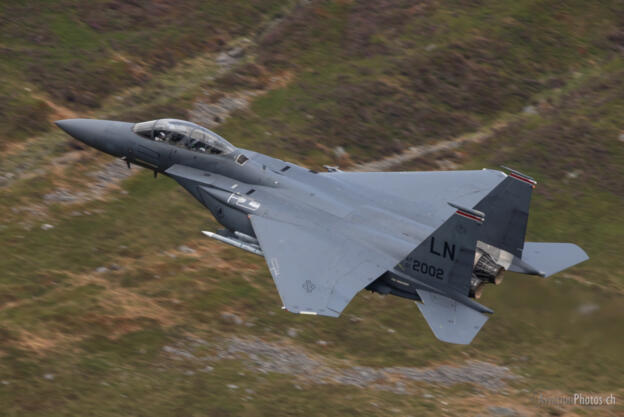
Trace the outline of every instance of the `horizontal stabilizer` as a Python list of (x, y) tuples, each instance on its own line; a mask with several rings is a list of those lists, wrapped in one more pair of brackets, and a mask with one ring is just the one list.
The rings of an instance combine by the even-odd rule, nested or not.
[(525, 243), (521, 259), (515, 257), (509, 269), (510, 271), (547, 277), (586, 260), (589, 258), (582, 248), (574, 244), (568, 243), (527, 242)]
[(417, 290), (419, 295), (422, 299), (422, 303), (416, 303), (435, 336), (440, 340), (445, 342), (459, 344), (469, 344), (480, 330), (489, 317), (457, 301), (442, 295), (432, 292), (424, 290)]

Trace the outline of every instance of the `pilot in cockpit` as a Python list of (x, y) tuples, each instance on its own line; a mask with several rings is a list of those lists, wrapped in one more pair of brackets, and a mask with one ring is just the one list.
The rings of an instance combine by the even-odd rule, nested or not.
[(165, 131), (162, 131), (162, 130), (157, 133), (156, 132), (155, 139), (157, 141), (165, 141), (166, 137), (166, 135)]

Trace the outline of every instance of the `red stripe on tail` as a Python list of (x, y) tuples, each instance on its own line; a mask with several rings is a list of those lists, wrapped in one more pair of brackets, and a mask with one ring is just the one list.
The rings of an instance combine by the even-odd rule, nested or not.
[(482, 218), (471, 214), (460, 210), (457, 210), (456, 212), (457, 214), (476, 221), (481, 223), (484, 219)]
[(530, 185), (534, 188), (535, 188), (536, 181), (530, 179), (511, 172), (509, 175), (514, 178), (524, 182)]

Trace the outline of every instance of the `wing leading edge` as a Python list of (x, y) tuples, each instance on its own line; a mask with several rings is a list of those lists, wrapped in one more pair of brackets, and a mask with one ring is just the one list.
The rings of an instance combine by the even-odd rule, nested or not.
[(270, 272), (273, 278), (284, 306), (288, 311), (303, 314), (314, 314), (337, 317), (356, 294), (370, 283), (396, 264), (397, 260), (364, 246), (355, 241), (325, 230), (317, 230), (262, 217), (251, 215), (250, 219), (266, 260)]

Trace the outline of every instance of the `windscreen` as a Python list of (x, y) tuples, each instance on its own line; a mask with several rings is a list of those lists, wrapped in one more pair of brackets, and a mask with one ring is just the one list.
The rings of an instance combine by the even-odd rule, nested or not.
[(192, 151), (215, 154), (228, 154), (234, 151), (235, 147), (222, 137), (206, 128), (190, 122), (176, 119), (160, 119), (156, 120), (138, 123), (134, 125), (133, 130), (136, 134), (149, 139), (174, 145), (184, 147)]

